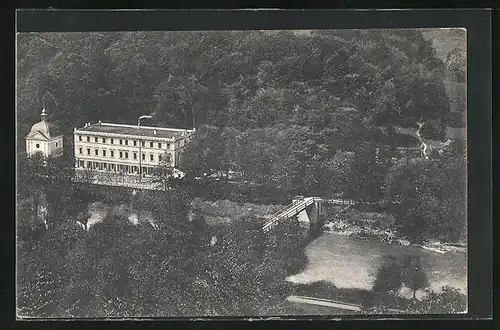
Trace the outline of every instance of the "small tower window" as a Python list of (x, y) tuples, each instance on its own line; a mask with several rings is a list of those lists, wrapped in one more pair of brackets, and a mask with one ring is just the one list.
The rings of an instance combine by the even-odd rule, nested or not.
[(123, 144), (123, 140), (121, 138), (119, 141), (120, 146), (121, 145)]
[(98, 149), (95, 149), (95, 155), (98, 156)]
[(153, 142), (150, 142), (150, 147), (153, 148)]
[(128, 159), (128, 152), (125, 152), (125, 158)]
[(167, 149), (170, 149), (170, 144), (167, 144)]
[(90, 148), (87, 149), (87, 154), (90, 155), (91, 153)]
[(102, 143), (106, 143), (106, 140), (103, 136), (102, 141)]
[(106, 150), (103, 150), (102, 153), (105, 158), (106, 155)]
[(150, 160), (153, 161), (154, 159), (154, 157), (152, 153), (150, 156)]
[(110, 143), (113, 144), (114, 144), (114, 139), (112, 137)]
[(142, 156), (142, 160), (145, 160), (145, 154), (143, 152)]
[(162, 148), (162, 144), (160, 143), (158, 143), (158, 148)]
[(95, 141), (97, 144), (98, 141), (98, 137), (95, 137)]
[(141, 141), (142, 147), (145, 147), (145, 141)]
[(40, 148), (40, 145), (38, 144), (36, 144), (36, 148)]
[(114, 158), (114, 152), (112, 149), (110, 152), (111, 157)]
[(58, 142), (55, 143), (56, 147), (58, 147)]
[(80, 134), (79, 138), (79, 141), (82, 141), (82, 136)]
[(128, 140), (125, 140), (125, 145), (128, 145)]
[(134, 140), (133, 143), (134, 146), (137, 146), (137, 141)]
[(79, 153), (82, 154), (83, 152), (82, 148), (79, 148)]
[(87, 142), (90, 142), (90, 138), (91, 137), (87, 136)]

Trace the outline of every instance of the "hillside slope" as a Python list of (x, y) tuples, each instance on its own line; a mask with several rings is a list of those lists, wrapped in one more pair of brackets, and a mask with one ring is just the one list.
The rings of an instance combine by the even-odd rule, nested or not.
[[(452, 28), (454, 29), (427, 29), (423, 31), (422, 35), (428, 40), (432, 42), (432, 45), (436, 52), (436, 56), (445, 63), (449, 64), (449, 54), (456, 52), (466, 59), (467, 48), (466, 35), (466, 29)], [(448, 65), (444, 81), (446, 92), (450, 101), (450, 110), (455, 113), (453, 117), (459, 118), (458, 123), (454, 122), (452, 125), (461, 127), (465, 125), (466, 103), (466, 81), (457, 78), (455, 74), (449, 70)], [(465, 66), (462, 70), (467, 71), (465, 60)]]

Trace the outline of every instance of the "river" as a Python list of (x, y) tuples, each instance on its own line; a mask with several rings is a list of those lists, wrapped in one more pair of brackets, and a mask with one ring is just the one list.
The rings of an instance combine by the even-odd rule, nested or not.
[(465, 253), (457, 252), (447, 252), (443, 254), (415, 247), (384, 243), (371, 239), (360, 239), (326, 232), (308, 244), (305, 251), (308, 258), (308, 264), (305, 270), (298, 274), (288, 277), (287, 281), (299, 284), (307, 284), (318, 281), (325, 281), (331, 283), (339, 288), (371, 290), (375, 274), (383, 256), (391, 255), (396, 256), (411, 254), (420, 256), (422, 267), (427, 276), (431, 289), (435, 292), (440, 292), (441, 288), (446, 285), (451, 286), (466, 294), (467, 290), (467, 257)]
[[(384, 243), (373, 239), (360, 239), (324, 231), (322, 235), (308, 244), (305, 251), (308, 258), (308, 265), (304, 271), (288, 277), (287, 281), (298, 284), (307, 284), (318, 281), (330, 282), (338, 288), (371, 290), (375, 274), (383, 256), (391, 255), (400, 256), (411, 254), (420, 256), (422, 267), (427, 276), (432, 290), (438, 293), (443, 286), (448, 285), (460, 290), (464, 295), (467, 291), (467, 257), (465, 253), (457, 252), (448, 252), (444, 254), (415, 247)], [(150, 211), (144, 210), (138, 210), (126, 205), (111, 206), (101, 202), (89, 203), (88, 211), (89, 217), (88, 223), (89, 227), (103, 220), (105, 216), (111, 212), (127, 217), (130, 221), (136, 224), (143, 221), (154, 223), (154, 218)]]
[[(328, 282), (340, 289), (354, 289), (371, 290), (376, 272), (381, 263), (381, 258), (387, 256), (401, 257), (407, 255), (419, 255), (422, 268), (426, 275), (431, 289), (435, 292), (440, 292), (443, 286), (451, 286), (463, 293), (467, 294), (467, 254), (460, 252), (451, 252), (441, 253), (422, 249), (418, 247), (384, 243), (373, 239), (361, 239), (329, 232), (325, 232), (305, 247), (305, 252), (308, 259), (308, 263), (304, 271), (288, 277), (287, 281), (296, 284), (308, 284), (321, 281)], [(89, 227), (103, 220), (107, 214), (111, 213), (123, 215), (135, 224), (139, 222), (146, 221), (154, 225), (154, 218), (150, 211), (138, 210), (126, 205), (111, 206), (100, 202), (89, 204), (88, 211), (89, 219), (88, 223)], [(420, 290), (417, 294), (417, 299), (426, 293)], [(315, 308), (313, 314), (318, 314)], [(324, 310), (319, 314), (325, 314)]]

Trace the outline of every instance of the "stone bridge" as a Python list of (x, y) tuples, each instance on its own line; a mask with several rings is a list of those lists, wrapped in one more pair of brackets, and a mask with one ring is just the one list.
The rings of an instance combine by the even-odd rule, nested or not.
[(299, 196), (292, 200), (292, 203), (275, 213), (269, 216), (262, 228), (265, 232), (269, 232), (280, 223), (284, 221), (296, 220), (304, 231), (309, 232), (317, 230), (321, 228), (323, 224), (321, 214), (322, 216), (322, 199), (319, 197), (307, 197)]

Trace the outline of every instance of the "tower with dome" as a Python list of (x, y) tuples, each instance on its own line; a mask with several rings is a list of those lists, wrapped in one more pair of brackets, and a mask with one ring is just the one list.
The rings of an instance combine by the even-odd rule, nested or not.
[(47, 113), (45, 107), (44, 107), (41, 113), (41, 121), (32, 126), (29, 134), (25, 137), (26, 143), (26, 152), (28, 157), (40, 152), (45, 157), (57, 158), (63, 155), (63, 135), (58, 132), (47, 120)]

